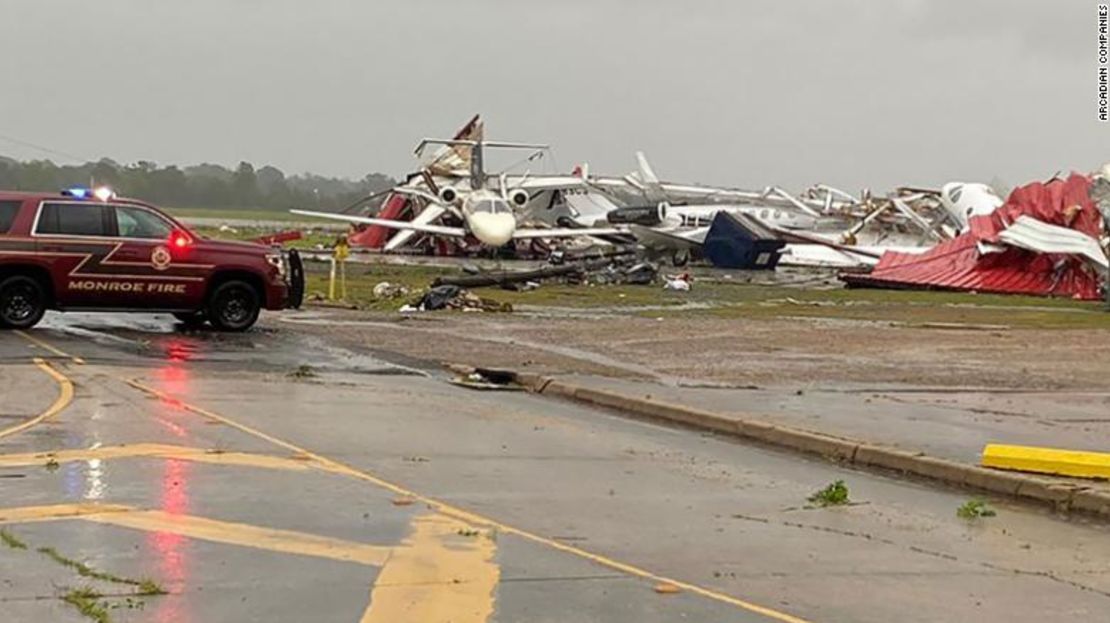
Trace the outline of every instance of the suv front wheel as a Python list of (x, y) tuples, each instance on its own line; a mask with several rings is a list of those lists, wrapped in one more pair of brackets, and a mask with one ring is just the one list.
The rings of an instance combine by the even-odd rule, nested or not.
[(213, 290), (209, 299), (206, 316), (209, 321), (217, 330), (233, 332), (240, 332), (249, 329), (257, 320), (261, 307), (260, 295), (256, 289), (247, 282), (236, 280), (231, 280), (221, 284)]
[(46, 309), (46, 295), (40, 283), (33, 278), (17, 275), (0, 280), (0, 328), (19, 329), (27, 329), (32, 327), (40, 321)]

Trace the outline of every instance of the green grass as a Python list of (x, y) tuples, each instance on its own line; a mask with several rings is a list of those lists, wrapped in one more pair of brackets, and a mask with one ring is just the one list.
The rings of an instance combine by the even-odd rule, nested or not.
[(287, 374), (287, 377), (295, 379), (300, 379), (315, 378), (317, 375), (312, 366), (306, 364), (302, 364)]
[(848, 487), (843, 480), (838, 480), (817, 491), (807, 498), (807, 501), (818, 507), (838, 506), (850, 504)]
[[(932, 324), (995, 325), (1018, 328), (1057, 329), (1110, 329), (1110, 315), (1100, 303), (1021, 296), (985, 295), (951, 292), (805, 288), (780, 285), (758, 285), (705, 279), (696, 281), (690, 293), (664, 291), (660, 285), (644, 286), (619, 285), (615, 286), (568, 285), (548, 280), (539, 289), (527, 292), (508, 291), (493, 287), (475, 289), (476, 294), (515, 306), (590, 308), (603, 308), (646, 317), (716, 318), (750, 320), (802, 317), (894, 322), (912, 326), (928, 326)], [(406, 302), (417, 299), (437, 276), (462, 274), (457, 268), (349, 263), (347, 269), (348, 301), (363, 309), (392, 312)], [(307, 292), (326, 294), (328, 282), (326, 263), (308, 263)], [(403, 285), (410, 290), (409, 296), (381, 300), (374, 298), (372, 288), (381, 281)]]
[(158, 583), (150, 579), (143, 579), (136, 585), (137, 587), (136, 594), (142, 596), (156, 596), (169, 594), (168, 592)]
[[(191, 228), (195, 233), (203, 237), (218, 240), (254, 240), (260, 237), (276, 233), (275, 228), (249, 227), (237, 227), (234, 232), (230, 231), (221, 231), (216, 227), (203, 226)], [(319, 244), (328, 249), (334, 244), (337, 235), (334, 233), (311, 231), (305, 233), (301, 239), (285, 243), (284, 246), (288, 248), (306, 249), (313, 250)]]
[(70, 558), (61, 554), (54, 547), (39, 547), (36, 551), (50, 558), (63, 566), (73, 569), (79, 576), (103, 581), (137, 587), (137, 595), (159, 595), (166, 594), (165, 590), (153, 580), (147, 579), (138, 580), (124, 577), (114, 574), (97, 570), (79, 561)]
[(175, 217), (183, 219), (194, 218), (214, 218), (275, 221), (305, 221), (306, 217), (291, 214), (286, 210), (257, 209), (236, 207), (217, 208), (207, 207), (165, 207), (164, 210)]
[[(52, 547), (39, 547), (34, 550), (64, 567), (71, 569), (84, 578), (135, 587), (133, 593), (112, 596), (116, 601), (102, 601), (104, 595), (88, 586), (68, 590), (60, 597), (63, 601), (77, 609), (82, 615), (96, 623), (111, 623), (109, 610), (121, 607), (134, 608), (142, 608), (145, 602), (139, 598), (169, 594), (158, 582), (147, 578), (136, 580), (97, 570), (79, 561), (65, 556)], [(27, 550), (29, 546), (5, 529), (0, 529), (0, 541), (9, 548)]]
[(82, 588), (71, 589), (61, 597), (64, 602), (71, 605), (87, 618), (98, 623), (111, 623), (111, 618), (105, 605), (99, 601), (102, 595), (89, 587), (80, 587)]
[(985, 517), (992, 517), (997, 515), (996, 511), (987, 505), (983, 500), (977, 499), (972, 499), (967, 501), (957, 509), (956, 513), (958, 517), (965, 519), (972, 520)]
[(0, 541), (6, 546), (12, 549), (27, 549), (27, 545), (21, 540), (16, 537), (16, 536), (5, 529), (0, 528)]

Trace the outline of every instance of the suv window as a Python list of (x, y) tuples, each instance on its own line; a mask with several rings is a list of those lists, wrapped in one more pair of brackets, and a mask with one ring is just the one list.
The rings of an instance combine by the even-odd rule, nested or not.
[(17, 213), (22, 204), (22, 200), (2, 200), (0, 203), (0, 234), (7, 233), (10, 229)]
[(107, 207), (102, 205), (81, 203), (45, 203), (42, 207), (36, 228), (34, 233), (82, 236), (110, 236), (109, 215)]
[(168, 239), (173, 229), (172, 225), (163, 218), (150, 211), (141, 208), (125, 206), (115, 206), (114, 210), (119, 237), (146, 239)]

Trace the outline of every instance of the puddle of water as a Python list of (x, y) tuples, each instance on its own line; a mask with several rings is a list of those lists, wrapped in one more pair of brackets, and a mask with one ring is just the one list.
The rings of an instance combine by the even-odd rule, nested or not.
[(386, 375), (428, 375), (427, 366), (392, 359), (377, 353), (364, 354), (329, 344), (318, 338), (272, 329), (260, 328), (243, 333), (224, 333), (203, 329), (187, 329), (168, 314), (127, 314), (67, 313), (53, 314), (44, 320), (43, 327), (70, 336), (94, 343), (125, 355), (129, 359), (136, 356), (173, 364), (187, 363), (230, 364), (245, 370), (293, 370), (306, 365), (317, 371)]

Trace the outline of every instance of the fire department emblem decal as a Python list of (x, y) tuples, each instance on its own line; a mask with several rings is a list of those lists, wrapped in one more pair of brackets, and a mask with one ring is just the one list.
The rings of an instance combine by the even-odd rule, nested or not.
[(172, 260), (169, 250), (164, 246), (158, 246), (153, 249), (151, 256), (151, 262), (154, 268), (158, 270), (164, 270), (169, 267)]

